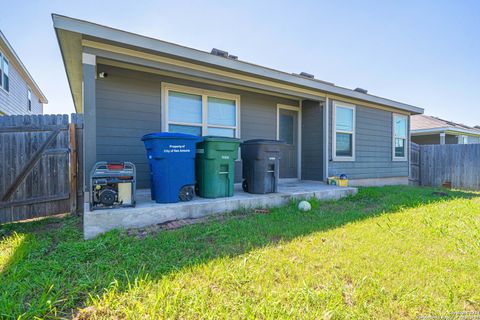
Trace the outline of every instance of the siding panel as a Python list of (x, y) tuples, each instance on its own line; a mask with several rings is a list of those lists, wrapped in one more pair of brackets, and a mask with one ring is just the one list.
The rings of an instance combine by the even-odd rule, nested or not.
[(330, 104), (329, 139), (330, 160), (329, 163), (329, 175), (338, 175), (344, 173), (351, 179), (385, 178), (394, 177), (408, 177), (409, 171), (408, 161), (392, 161), (392, 145), (393, 141), (392, 134), (393, 129), (392, 126), (393, 112), (370, 108), (359, 105), (356, 108), (356, 139), (355, 143), (356, 151), (356, 157), (354, 162), (349, 162), (333, 161), (331, 156), (334, 151), (332, 145), (332, 138), (333, 134), (332, 129), (333, 124), (332, 103)]
[[(97, 161), (132, 161), (137, 167), (137, 188), (149, 188), (149, 172), (147, 159), (141, 138), (146, 133), (157, 132), (161, 130), (161, 82), (165, 82), (240, 95), (240, 131), (242, 140), (261, 138), (270, 139), (276, 139), (276, 110), (277, 104), (298, 105), (298, 101), (256, 93), (199, 83), (186, 80), (150, 74), (102, 65), (98, 65), (98, 70), (108, 72), (108, 77), (103, 79), (97, 79), (96, 88), (97, 138)], [(241, 181), (241, 162), (237, 163), (236, 182)]]
[[(0, 112), (9, 115), (43, 114), (43, 105), (32, 90), (32, 112), (28, 111), (27, 101), (28, 101), (27, 95), (28, 85), (18, 72), (16, 68), (10, 60), (9, 65), (9, 92), (7, 92), (0, 87)], [(3, 54), (5, 51), (0, 50)]]
[(108, 69), (109, 77), (102, 79), (97, 79), (96, 83), (97, 135), (97, 161), (131, 161), (137, 166), (137, 184), (139, 188), (145, 188), (149, 186), (149, 169), (145, 150), (141, 138), (144, 134), (160, 131), (160, 84), (152, 81), (146, 81), (137, 73), (125, 73)]

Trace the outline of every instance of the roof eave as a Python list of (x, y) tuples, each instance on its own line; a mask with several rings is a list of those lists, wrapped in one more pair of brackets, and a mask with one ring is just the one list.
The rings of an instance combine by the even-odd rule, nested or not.
[(476, 136), (480, 136), (480, 132), (476, 132), (471, 130), (461, 129), (450, 127), (440, 127), (442, 128), (437, 128), (421, 129), (411, 130), (411, 135), (421, 134), (425, 135), (425, 134), (446, 133), (455, 133), (471, 135)]
[(287, 83), (297, 86), (318, 90), (323, 92), (342, 96), (386, 106), (401, 110), (406, 111), (412, 114), (421, 114), (425, 111), (421, 108), (395, 101), (359, 92), (353, 90), (306, 78), (297, 76), (284, 72), (237, 60), (228, 59), (210, 54), (210, 53), (155, 39), (101, 25), (55, 14), (52, 14), (55, 29), (61, 29), (134, 47), (140, 48), (189, 60), (198, 63), (208, 64), (218, 68), (228, 69), (236, 72), (243, 73)]

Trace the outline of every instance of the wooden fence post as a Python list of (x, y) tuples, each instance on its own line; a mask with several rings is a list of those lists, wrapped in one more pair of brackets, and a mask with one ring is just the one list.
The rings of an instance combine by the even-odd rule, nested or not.
[(76, 133), (76, 129), (74, 123), (69, 123), (70, 149), (70, 214), (77, 214), (77, 156)]

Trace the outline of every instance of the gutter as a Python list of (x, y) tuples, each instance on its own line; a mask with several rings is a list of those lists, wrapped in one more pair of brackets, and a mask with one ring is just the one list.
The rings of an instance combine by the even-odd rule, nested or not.
[(422, 114), (424, 110), (421, 108), (384, 98), (333, 85), (322, 81), (303, 77), (242, 61), (230, 59), (213, 55), (207, 52), (179, 45), (113, 28), (89, 22), (55, 14), (51, 14), (55, 28), (82, 34), (88, 36), (105, 40), (162, 54), (172, 56), (197, 63), (210, 65), (218, 68), (231, 70), (240, 73), (253, 75), (257, 77), (270, 79), (288, 84), (317, 90), (328, 93), (361, 100), (402, 110), (417, 114)]
[(449, 127), (443, 127), (439, 128), (423, 129), (411, 130), (411, 134), (414, 135), (422, 135), (440, 133), (451, 133), (455, 134), (456, 133), (465, 134), (473, 136), (479, 136), (480, 138), (480, 132), (473, 131), (471, 130), (461, 129)]

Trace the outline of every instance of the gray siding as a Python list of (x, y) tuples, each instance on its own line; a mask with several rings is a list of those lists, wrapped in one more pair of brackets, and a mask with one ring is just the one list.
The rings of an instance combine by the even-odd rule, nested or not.
[(445, 137), (445, 144), (458, 144), (458, 136), (454, 135), (448, 135), (448, 133)]
[(413, 136), (411, 137), (412, 141), (413, 142), (418, 144), (423, 145), (440, 144), (440, 135), (438, 134), (430, 135)]
[[(7, 92), (0, 87), (0, 112), (7, 115), (43, 114), (43, 105), (32, 90), (32, 112), (28, 111), (27, 100), (28, 102), (27, 94), (28, 86), (26, 82), (18, 72), (10, 58), (9, 60), (9, 92)], [(3, 54), (5, 50), (0, 50)]]
[(409, 173), (409, 161), (393, 161), (392, 148), (393, 141), (392, 134), (392, 128), (393, 112), (356, 105), (356, 137), (355, 141), (356, 153), (355, 161), (333, 161), (332, 156), (333, 152), (332, 147), (332, 127), (333, 123), (332, 106), (331, 103), (329, 113), (330, 117), (329, 126), (329, 148), (330, 152), (329, 171), (330, 176), (334, 175), (345, 174), (351, 179), (387, 178), (392, 177), (408, 177)]
[(321, 181), (324, 179), (323, 174), (323, 165), (324, 161), (323, 146), (323, 107), (318, 101), (302, 101), (302, 179)]
[[(204, 84), (181, 79), (161, 76), (103, 65), (99, 65), (96, 70), (100, 72), (104, 71), (108, 73), (108, 77), (104, 79), (97, 79), (96, 87), (97, 131), (97, 161), (133, 161), (137, 167), (138, 188), (149, 188), (149, 171), (145, 151), (140, 137), (147, 133), (161, 131), (161, 82), (165, 82), (236, 94), (240, 95), (240, 123), (241, 139), (245, 140), (259, 138), (276, 139), (276, 104), (298, 105), (298, 101), (294, 101), (287, 99), (223, 87)], [(237, 164), (237, 181), (241, 180), (241, 165)]]
[[(440, 144), (440, 135), (438, 134), (429, 134), (431, 135), (426, 135), (412, 136), (412, 141), (415, 143), (423, 145), (427, 145)], [(455, 135), (446, 134), (445, 139), (445, 144), (458, 144), (458, 137), (459, 136)], [(468, 143), (480, 143), (480, 139), (477, 137), (468, 137)]]
[(147, 158), (141, 137), (148, 133), (160, 131), (160, 87), (158, 82), (150, 81), (139, 73), (127, 72), (122, 72), (112, 69), (108, 69), (108, 77), (103, 79), (96, 79), (96, 99), (97, 161), (132, 161), (137, 167), (137, 181), (138, 187), (143, 188), (149, 186), (149, 171)]

